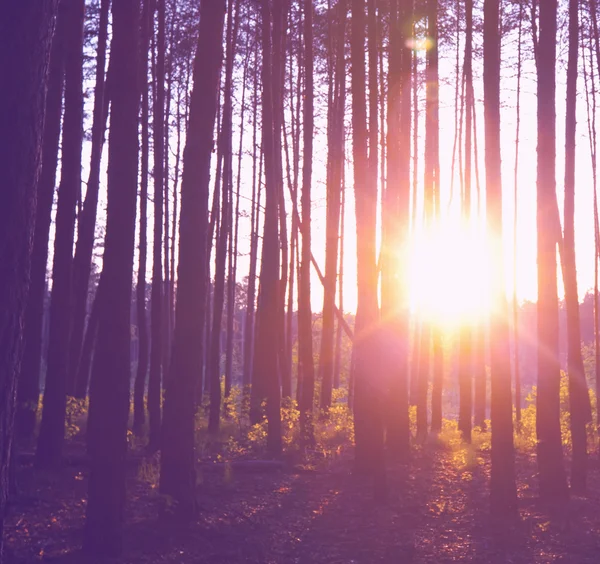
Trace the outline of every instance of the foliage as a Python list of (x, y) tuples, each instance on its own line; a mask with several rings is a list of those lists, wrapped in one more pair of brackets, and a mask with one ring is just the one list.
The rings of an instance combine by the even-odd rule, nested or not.
[(66, 405), (65, 432), (65, 436), (67, 439), (71, 439), (81, 431), (82, 420), (86, 418), (87, 416), (89, 404), (87, 399), (81, 399), (71, 396), (67, 396)]
[[(515, 437), (515, 447), (524, 452), (533, 452), (536, 447), (537, 442), (536, 425), (536, 410), (537, 388), (535, 385), (526, 398), (527, 407), (522, 410), (521, 419), (521, 423)], [(560, 421), (562, 442), (564, 447), (569, 451), (572, 447), (570, 428), (569, 393), (568, 378), (567, 374), (561, 370), (560, 391)], [(588, 449), (594, 449), (597, 440), (593, 423), (588, 423)], [(591, 418), (595, 421), (596, 405), (596, 396), (594, 390), (589, 390), (593, 413)]]

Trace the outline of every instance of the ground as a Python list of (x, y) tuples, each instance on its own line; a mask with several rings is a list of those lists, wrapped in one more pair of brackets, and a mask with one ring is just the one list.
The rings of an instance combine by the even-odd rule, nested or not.
[[(590, 473), (590, 490), (586, 497), (572, 497), (568, 509), (552, 510), (541, 505), (536, 496), (535, 462), (531, 455), (518, 454), (519, 519), (511, 522), (493, 521), (489, 515), (488, 496), (489, 457), (486, 452), (471, 453), (434, 444), (416, 448), (408, 464), (388, 462), (389, 495), (385, 503), (373, 501), (373, 486), (351, 473), (351, 450), (309, 468), (268, 468), (258, 471), (229, 469), (224, 471), (203, 465), (198, 491), (201, 511), (199, 521), (183, 530), (158, 519), (160, 497), (156, 492), (152, 466), (144, 463), (142, 468), (132, 469), (129, 484), (125, 554), (120, 559), (108, 562), (127, 564), (184, 563), (337, 564), (470, 562), (475, 563), (596, 563), (600, 561), (600, 472), (594, 460)], [(83, 530), (87, 476), (84, 466), (68, 466), (55, 475), (39, 474), (25, 462), (21, 472), (21, 490), (13, 505), (7, 529), (8, 564), (31, 564), (38, 562), (81, 564), (95, 562), (79, 550)]]

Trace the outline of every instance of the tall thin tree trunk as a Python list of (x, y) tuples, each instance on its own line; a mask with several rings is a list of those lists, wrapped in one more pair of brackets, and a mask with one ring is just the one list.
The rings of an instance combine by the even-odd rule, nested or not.
[(253, 383), (262, 379), (267, 403), (266, 411), (268, 424), (267, 439), (267, 448), (272, 453), (279, 453), (281, 449), (281, 425), (279, 371), (278, 366), (278, 347), (274, 347), (272, 343), (279, 343), (278, 327), (279, 309), (281, 303), (279, 289), (279, 243), (278, 214), (281, 191), (277, 183), (276, 151), (273, 116), (274, 111), (273, 96), (273, 88), (271, 30), (272, 15), (269, 0), (263, 0), (261, 7), (262, 35), (262, 135), (265, 159), (265, 190), (266, 196), (259, 294), (257, 312), (257, 325), (255, 342)]
[(202, 360), (198, 352), (198, 343), (202, 343), (208, 278), (205, 272), (208, 248), (207, 233), (210, 168), (221, 65), (224, 21), (226, 0), (202, 0), (197, 50), (194, 65), (194, 85), (190, 101), (189, 125), (183, 159), (177, 297), (172, 361), (165, 398), (161, 458), (160, 492), (169, 495), (177, 502), (175, 511), (180, 519), (191, 520), (197, 511), (194, 441), (194, 420), (195, 390)]
[(225, 292), (225, 279), (227, 256), (227, 245), (230, 234), (233, 177), (232, 179), (232, 148), (233, 126), (232, 122), (233, 70), (233, 64), (235, 56), (235, 44), (237, 33), (237, 21), (234, 21), (233, 0), (229, 0), (227, 15), (227, 28), (225, 68), (225, 88), (222, 126), (219, 141), (222, 145), (223, 163), (223, 172), (221, 190), (221, 199), (220, 222), (217, 232), (217, 239), (215, 249), (215, 276), (212, 323), (210, 348), (208, 354), (207, 376), (210, 380), (210, 401), (209, 432), (216, 433), (219, 428), (221, 397), (221, 344), (222, 320)]
[(61, 162), (61, 180), (58, 191), (55, 243), (54, 247), (48, 359), (42, 418), (36, 453), (36, 463), (43, 467), (55, 466), (61, 461), (64, 438), (69, 352), (73, 249), (76, 210), (81, 188), (81, 163), (83, 136), (83, 34), (85, 7), (85, 0), (68, 0), (65, 5), (65, 108), (63, 127)]
[(107, 121), (108, 95), (105, 76), (108, 19), (110, 0), (102, 0), (100, 7), (100, 15), (96, 61), (96, 80), (95, 84), (92, 135), (92, 147), (90, 161), (90, 171), (88, 179), (85, 201), (77, 222), (77, 242), (73, 261), (72, 284), (73, 288), (71, 330), (69, 361), (68, 393), (73, 394), (76, 384), (76, 375), (81, 352), (88, 299), (90, 274), (95, 232), (100, 183), (101, 161)]
[(35, 429), (40, 389), (42, 350), (42, 334), (46, 285), (48, 246), (52, 207), (56, 178), (61, 122), (64, 75), (64, 48), (63, 44), (64, 26), (64, 17), (58, 17), (51, 49), (48, 77), (48, 87), (45, 105), (45, 119), (41, 160), (42, 164), (37, 189), (37, 209), (31, 259), (31, 278), (24, 320), (23, 345), (24, 349), (17, 394), (17, 409), (15, 421), (15, 433), (19, 439), (32, 439)]
[(138, 340), (138, 361), (136, 377), (134, 387), (134, 416), (133, 427), (135, 432), (139, 434), (142, 430), (146, 422), (144, 399), (148, 374), (149, 351), (146, 298), (147, 240), (147, 214), (148, 192), (149, 154), (149, 133), (148, 129), (149, 115), (148, 82), (148, 60), (150, 24), (150, 0), (144, 0), (141, 17), (140, 87), (141, 93), (141, 167), (140, 190), (139, 250), (138, 271), (136, 293)]
[(304, 54), (305, 74), (303, 143), (304, 141), (303, 159), (301, 204), (302, 210), (302, 241), (301, 262), (299, 274), (298, 315), (298, 324), (299, 362), (303, 377), (302, 397), (300, 407), (303, 439), (311, 444), (314, 440), (314, 433), (312, 417), (314, 398), (314, 371), (312, 341), (312, 317), (310, 279), (311, 261), (311, 196), (314, 122), (313, 31), (312, 27), (313, 15), (313, 9), (312, 0), (305, 0), (303, 4), (304, 8)]
[(567, 312), (569, 397), (570, 407), (570, 422), (573, 449), (572, 453), (571, 488), (580, 493), (586, 490), (587, 470), (587, 446), (586, 423), (586, 405), (590, 405), (581, 349), (581, 342), (575, 247), (575, 176), (576, 112), (579, 31), (578, 4), (577, 0), (569, 0), (569, 49), (567, 75), (565, 142), (564, 238), (564, 283)]
[(564, 503), (569, 498), (566, 474), (564, 469), (560, 423), (560, 375), (558, 321), (557, 268), (556, 259), (557, 234), (556, 223), (556, 112), (555, 91), (557, 7), (557, 0), (545, 0), (539, 7), (540, 28), (537, 58), (538, 82), (537, 102), (538, 116), (537, 225), (538, 239), (537, 243), (538, 265), (538, 304), (537, 308), (538, 332), (538, 378), (536, 419), (538, 464), (540, 476), (540, 494), (543, 499)]
[[(510, 383), (509, 336), (507, 321), (508, 308), (504, 288), (504, 274), (502, 261), (495, 261), (492, 276), (492, 297), (496, 305), (490, 321), (491, 373), (491, 404), (492, 438), (490, 493), (492, 513), (500, 515), (515, 515), (517, 508), (514, 461), (511, 387)], [(500, 125), (500, 11), (499, 0), (484, 0), (484, 99), (486, 198), (488, 235), (493, 243), (494, 256), (502, 257), (502, 203)]]
[(6, 515), (11, 458), (16, 390), (22, 355), (22, 330), (29, 284), (32, 244), (34, 233), (37, 184), (40, 176), (48, 70), (57, 4), (55, 0), (25, 0), (20, 2), (6, 4), (0, 24), (0, 51), (4, 54), (0, 59), (0, 76), (10, 77), (0, 91), (0, 130), (2, 134), (0, 145), (0, 184), (3, 188), (2, 205), (0, 209), (0, 261), (3, 271), (0, 281), (0, 373), (0, 564), (4, 561), (3, 556), (4, 519)]
[(374, 330), (378, 322), (376, 244), (377, 186), (369, 172), (369, 162), (367, 152), (367, 126), (365, 86), (365, 0), (352, 0), (351, 58), (352, 62), (352, 115), (357, 243), (358, 302), (353, 349), (354, 353), (355, 387), (354, 403), (356, 447), (355, 452), (356, 470), (373, 477), (377, 495), (383, 495), (386, 487), (385, 482), (383, 440), (382, 390), (377, 388), (377, 382), (371, 377), (377, 361), (377, 341)]
[(101, 308), (90, 396), (90, 416), (88, 428), (88, 450), (90, 454), (90, 473), (84, 547), (88, 552), (100, 556), (116, 556), (121, 552), (126, 483), (127, 428), (131, 370), (130, 357), (130, 316), (136, 217), (136, 203), (138, 172), (138, 136), (139, 94), (138, 53), (139, 3), (135, 0), (121, 0), (112, 4), (112, 75), (119, 86), (111, 97), (111, 109), (108, 164), (108, 199), (105, 247), (100, 290), (111, 298)]
[(245, 322), (243, 352), (244, 364), (242, 382), (245, 396), (249, 395), (249, 387), (252, 381), (252, 377), (254, 333), (254, 322), (255, 302), (258, 235), (257, 230), (260, 207), (260, 170), (257, 178), (257, 170), (262, 168), (256, 164), (259, 159), (262, 164), (262, 146), (258, 159), (257, 158), (258, 100), (258, 63), (257, 50), (255, 50), (254, 57), (253, 100), (253, 110), (252, 119), (253, 125), (252, 148), (252, 196), (251, 209), (250, 258)]
[(514, 208), (513, 229), (513, 298), (512, 302), (513, 314), (514, 371), (515, 402), (515, 417), (517, 424), (517, 430), (519, 431), (521, 420), (521, 376), (519, 358), (520, 336), (519, 332), (518, 299), (518, 271), (517, 267), (518, 225), (518, 182), (521, 114), (521, 87), (522, 65), (522, 31), (524, 12), (524, 5), (522, 0), (519, 6), (518, 40), (517, 55), (517, 75), (516, 98), (516, 121), (515, 144), (514, 187), (513, 204)]
[[(153, 451), (159, 448), (162, 419), (161, 414), (161, 406), (163, 362), (163, 315), (164, 311), (163, 292), (163, 268), (162, 264), (163, 240), (164, 184), (164, 104), (165, 51), (165, 0), (157, 0), (156, 6), (158, 25), (155, 43), (156, 57), (153, 96), (153, 118), (154, 192), (154, 216), (153, 261), (151, 295), (151, 319), (150, 366), (148, 388), (148, 406), (150, 430), (148, 447)], [(151, 10), (149, 22), (155, 21)]]
[[(466, 0), (465, 5), (466, 34), (465, 41), (464, 72), (466, 91), (465, 139), (464, 196), (461, 206), (461, 214), (469, 239), (472, 237), (471, 206), (472, 162), (472, 110), (474, 101), (471, 96), (472, 76), (473, 10), (473, 0)], [(473, 348), (474, 326), (466, 319), (460, 329), (459, 363), (460, 404), (459, 428), (465, 441), (470, 442), (471, 438), (473, 407)]]

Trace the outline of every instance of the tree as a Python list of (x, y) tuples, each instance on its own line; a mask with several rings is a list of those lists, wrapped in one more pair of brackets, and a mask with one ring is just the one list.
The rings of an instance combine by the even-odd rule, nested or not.
[(315, 383), (313, 357), (311, 293), (310, 284), (311, 258), (311, 195), (314, 123), (313, 30), (313, 0), (305, 0), (303, 4), (304, 8), (304, 54), (305, 74), (303, 143), (304, 143), (303, 159), (301, 204), (302, 212), (302, 240), (301, 261), (299, 274), (298, 311), (299, 367), (303, 375), (303, 382), (301, 402), (300, 407), (302, 420), (303, 440), (313, 443), (314, 439), (314, 433), (312, 417)]
[(537, 319), (538, 327), (538, 378), (536, 424), (538, 443), (537, 447), (541, 497), (549, 501), (564, 502), (568, 499), (568, 487), (563, 462), (560, 422), (560, 365), (558, 355), (558, 308), (556, 251), (557, 247), (558, 221), (556, 194), (556, 105), (555, 101), (556, 81), (555, 77), (556, 61), (557, 0), (545, 0), (539, 6), (539, 42), (536, 57), (538, 75), (537, 88), (538, 143), (537, 152), (537, 220), (538, 294)]
[[(503, 285), (504, 275), (502, 261), (494, 261), (492, 276), (492, 295), (495, 307), (490, 320), (491, 367), (491, 404), (492, 438), (490, 493), (492, 513), (500, 515), (516, 515), (517, 501), (515, 480), (511, 390), (507, 317), (508, 309)], [(484, 102), (486, 197), (488, 235), (492, 243), (494, 256), (502, 257), (502, 195), (501, 172), (500, 121), (500, 11), (499, 0), (484, 0)]]
[(324, 293), (323, 304), (323, 318), (319, 359), (319, 373), (321, 381), (321, 408), (327, 410), (331, 404), (334, 368), (334, 316), (337, 270), (341, 196), (341, 185), (344, 162), (342, 158), (344, 139), (344, 115), (342, 85), (346, 75), (342, 66), (345, 47), (345, 33), (347, 9), (345, 0), (339, 0), (334, 11), (330, 10), (329, 17), (330, 21), (336, 17), (336, 33), (333, 32), (333, 24), (329, 25), (329, 36), (330, 59), (328, 63), (329, 71), (329, 85), (327, 139), (328, 149), (326, 211), (326, 244)]
[(61, 180), (59, 184), (54, 247), (47, 368), (42, 417), (36, 452), (36, 463), (43, 467), (55, 466), (61, 461), (64, 436), (70, 335), (73, 250), (76, 209), (81, 190), (81, 164), (83, 133), (83, 34), (85, 7), (85, 0), (64, 0), (65, 32), (65, 108), (63, 126), (61, 161)]
[(147, 214), (149, 159), (149, 132), (148, 65), (150, 10), (150, 0), (144, 0), (141, 13), (140, 80), (141, 102), (141, 154), (140, 203), (138, 273), (136, 291), (138, 343), (138, 359), (137, 372), (134, 387), (134, 419), (133, 424), (134, 432), (140, 433), (146, 421), (145, 412), (144, 398), (148, 373), (148, 335), (146, 301), (147, 235)]
[(232, 186), (233, 186), (232, 151), (233, 125), (232, 121), (233, 69), (233, 64), (235, 56), (235, 44), (237, 37), (238, 9), (234, 21), (233, 8), (234, 0), (229, 0), (227, 15), (228, 19), (226, 37), (225, 82), (225, 92), (223, 112), (223, 118), (219, 140), (224, 163), (221, 187), (216, 185), (215, 189), (221, 189), (221, 213), (217, 235), (215, 251), (215, 275), (211, 340), (208, 352), (208, 361), (206, 377), (210, 379), (210, 402), (209, 431), (213, 434), (218, 433), (220, 418), (221, 396), (221, 334), (225, 292), (225, 277), (227, 254), (227, 245), (231, 229)]
[(196, 490), (194, 444), (194, 418), (195, 390), (202, 360), (198, 352), (198, 343), (202, 343), (206, 300), (208, 289), (205, 271), (208, 246), (207, 235), (210, 168), (222, 56), (222, 46), (226, 0), (202, 0), (198, 40), (193, 73), (194, 85), (190, 99), (189, 124), (183, 158), (181, 193), (179, 256), (176, 310), (172, 358), (165, 399), (162, 438), (160, 486), (161, 493), (172, 496), (176, 502), (178, 517), (190, 520), (196, 512)]
[(43, 324), (48, 252), (48, 243), (51, 220), (52, 203), (54, 195), (61, 123), (64, 76), (64, 54), (63, 37), (64, 17), (58, 16), (51, 50), (46, 103), (40, 178), (37, 187), (37, 209), (31, 263), (31, 277), (24, 322), (24, 350), (17, 395), (16, 430), (17, 436), (22, 439), (32, 439), (35, 428), (40, 389), (40, 379), (42, 352), (42, 330)]
[(11, 78), (0, 91), (0, 185), (2, 189), (2, 205), (0, 209), (0, 259), (4, 272), (0, 279), (0, 308), (3, 313), (0, 317), (0, 563), (3, 562), (3, 528), (8, 496), (8, 477), (12, 440), (17, 378), (20, 368), (22, 349), (22, 329), (29, 284), (32, 245), (35, 223), (37, 185), (40, 173), (49, 60), (57, 6), (57, 0), (25, 0), (21, 2), (5, 4), (0, 24), (0, 75)]
[(383, 197), (382, 222), (382, 316), (384, 324), (386, 376), (389, 381), (389, 392), (386, 409), (387, 439), (388, 448), (396, 455), (407, 456), (409, 449), (408, 392), (407, 384), (408, 368), (408, 319), (406, 307), (406, 287), (402, 280), (405, 252), (409, 234), (410, 188), (411, 73), (411, 52), (405, 45), (412, 32), (407, 26), (413, 7), (403, 0), (390, 2), (390, 53), (389, 57), (387, 131), (387, 182)]
[(108, 112), (109, 93), (107, 87), (105, 76), (107, 38), (110, 0), (101, 0), (98, 34), (98, 44), (96, 52), (96, 70), (92, 132), (92, 145), (90, 161), (90, 170), (87, 185), (85, 200), (77, 221), (77, 241), (72, 268), (72, 279), (73, 297), (69, 359), (69, 375), (67, 385), (68, 393), (73, 394), (76, 388), (76, 377), (81, 354), (89, 290), (89, 285), (100, 184), (101, 163)]
[(266, 412), (268, 427), (267, 447), (270, 452), (277, 455), (281, 450), (281, 423), (279, 373), (278, 367), (279, 349), (272, 344), (279, 343), (279, 307), (280, 303), (279, 284), (279, 232), (278, 221), (279, 199), (281, 191), (277, 183), (277, 172), (274, 119), (272, 56), (271, 28), (272, 12), (269, 0), (262, 0), (261, 7), (262, 39), (262, 138), (265, 163), (265, 189), (266, 199), (258, 299), (254, 354), (253, 383), (261, 381), (261, 394), (259, 404), (266, 397)]
[(569, 0), (569, 49), (567, 75), (565, 161), (564, 230), (563, 253), (565, 298), (567, 311), (568, 364), (571, 433), (573, 447), (571, 481), (571, 488), (578, 492), (585, 491), (587, 472), (587, 445), (586, 422), (592, 418), (586, 416), (586, 406), (590, 405), (581, 350), (581, 338), (575, 250), (575, 156), (576, 134), (576, 110), (579, 31), (578, 4), (577, 0)]
[(357, 262), (358, 302), (353, 349), (355, 368), (354, 420), (356, 441), (355, 456), (356, 471), (373, 477), (377, 496), (385, 492), (384, 456), (383, 449), (383, 425), (381, 404), (382, 384), (370, 376), (378, 372), (374, 366), (377, 358), (377, 341), (375, 329), (378, 323), (377, 276), (375, 239), (376, 221), (377, 187), (368, 171), (365, 82), (365, 0), (352, 0), (351, 52), (352, 72), (352, 121), (357, 247)]
[[(148, 407), (150, 428), (149, 447), (153, 451), (159, 448), (161, 424), (161, 384), (163, 364), (163, 315), (164, 311), (162, 254), (164, 195), (164, 112), (165, 99), (164, 92), (165, 70), (165, 0), (158, 0), (156, 4), (158, 25), (155, 41), (156, 63), (154, 71), (153, 122), (154, 186), (154, 217), (153, 262), (151, 298), (151, 320), (150, 367), (148, 387)], [(151, 9), (150, 24), (154, 20)]]
[[(471, 95), (473, 78), (472, 73), (473, 13), (473, 0), (466, 0), (465, 5), (466, 32), (464, 62), (464, 77), (466, 85), (465, 161), (464, 178), (464, 195), (461, 208), (462, 216), (470, 235), (471, 201), (471, 190), (472, 172), (471, 168), (472, 156), (472, 115), (474, 102)], [(471, 325), (466, 320), (460, 328), (459, 337), (460, 341), (459, 348), (459, 371), (460, 407), (458, 427), (462, 434), (463, 440), (470, 442), (471, 438), (473, 407), (473, 375), (472, 371), (473, 361), (472, 349), (473, 333)]]
[(137, 72), (138, 52), (139, 0), (121, 0), (112, 4), (112, 24), (111, 71), (115, 86), (111, 96), (111, 105), (108, 156), (108, 197), (106, 235), (100, 288), (110, 299), (104, 300), (100, 309), (97, 341), (92, 372), (88, 429), (88, 451), (90, 455), (90, 473), (84, 547), (88, 552), (102, 556), (115, 556), (121, 553), (125, 498), (126, 462), (130, 383), (130, 315), (135, 235), (138, 170), (138, 142), (139, 76)]

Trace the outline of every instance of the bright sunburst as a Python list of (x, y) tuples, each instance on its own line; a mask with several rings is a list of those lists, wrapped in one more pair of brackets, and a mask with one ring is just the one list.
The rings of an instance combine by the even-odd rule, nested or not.
[(470, 227), (460, 220), (449, 220), (439, 225), (415, 234), (409, 257), (409, 293), (411, 310), (421, 314), (431, 321), (447, 327), (456, 326), (465, 321), (474, 321), (489, 312), (491, 303), (490, 296), (490, 279), (491, 265), (489, 248), (483, 231), (476, 227)]

